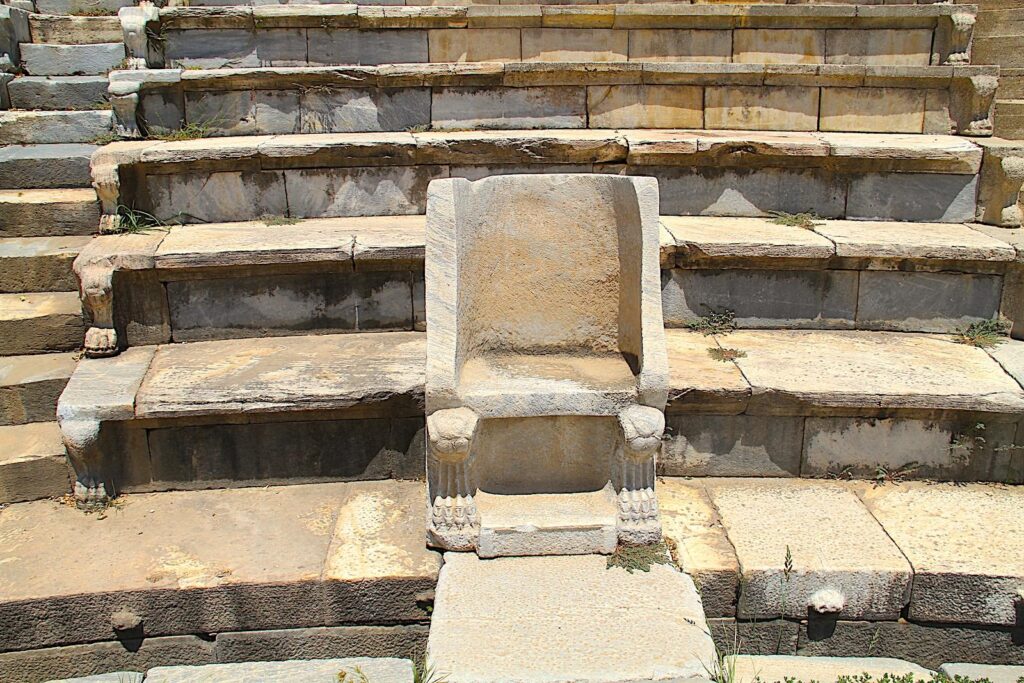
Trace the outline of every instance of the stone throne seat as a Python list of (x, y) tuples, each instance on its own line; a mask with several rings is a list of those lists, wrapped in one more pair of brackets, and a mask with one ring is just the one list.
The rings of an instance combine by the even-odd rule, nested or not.
[[(660, 295), (658, 189), (656, 179), (594, 174), (499, 175), (473, 182), (463, 179), (434, 180), (428, 190), (426, 264), (428, 481), (430, 489), (429, 542), (451, 550), (477, 550), (481, 555), (612, 551), (615, 542), (646, 543), (661, 539), (654, 487), (655, 458), (663, 435), (668, 373)], [(487, 523), (489, 506), (495, 519), (516, 520), (509, 534), (547, 528), (551, 533), (538, 542), (495, 543)], [(595, 520), (592, 537), (580, 520), (584, 509), (608, 512), (609, 525)]]

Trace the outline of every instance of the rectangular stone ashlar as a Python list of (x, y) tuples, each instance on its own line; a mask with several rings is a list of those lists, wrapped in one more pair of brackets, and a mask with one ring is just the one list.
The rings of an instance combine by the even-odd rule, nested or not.
[[(428, 340), (426, 394), (429, 439), (428, 472), (432, 510), (427, 538), (440, 547), (502, 554), (490, 531), (484, 548), (485, 508), (474, 501), (482, 492), (490, 495), (585, 494), (607, 491), (606, 510), (617, 510), (618, 539), (645, 544), (661, 539), (654, 498), (654, 456), (660, 446), (669, 381), (659, 286), (659, 235), (657, 183), (653, 179), (591, 174), (494, 176), (474, 182), (459, 178), (432, 182), (427, 203), (426, 287)], [(597, 532), (590, 539), (567, 533), (549, 543), (513, 542), (518, 553), (609, 552), (608, 542)], [(501, 519), (521, 519), (492, 498), (487, 507), (501, 511)], [(516, 433), (530, 434), (530, 449), (516, 443)], [(601, 520), (601, 514), (580, 513), (579, 519)], [(586, 528), (600, 529), (601, 523), (586, 522)], [(538, 520), (537, 529), (551, 525)]]
[(853, 492), (828, 483), (781, 480), (718, 480), (708, 485), (708, 491), (735, 549), (742, 573), (737, 615), (741, 619), (789, 618), (896, 619), (910, 598), (911, 565)]

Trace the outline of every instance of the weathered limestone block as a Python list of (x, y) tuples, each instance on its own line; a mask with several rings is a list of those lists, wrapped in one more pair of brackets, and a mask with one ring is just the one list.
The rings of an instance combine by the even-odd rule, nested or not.
[(889, 133), (919, 133), (923, 131), (927, 91), (922, 89), (902, 88), (826, 88), (821, 90), (821, 107), (819, 128), (823, 131), (872, 132)]
[(425, 650), (429, 626), (424, 625), (402, 625), (398, 626), (347, 626), (218, 633), (216, 644), (218, 661), (235, 662), (365, 656), (382, 657), (398, 657), (420, 661)]
[(743, 621), (730, 618), (708, 618), (708, 625), (719, 651), (724, 652), (741, 649), (745, 655), (759, 655), (796, 654), (800, 629), (798, 623), (782, 619), (772, 620)]
[(698, 86), (624, 85), (600, 85), (587, 87), (587, 111), (589, 128), (699, 128), (704, 126), (703, 100), (704, 90)]
[(983, 148), (984, 152), (978, 192), (976, 221), (1004, 227), (1016, 227), (1021, 225), (1024, 213), (1020, 191), (1024, 180), (1024, 146), (1017, 142), (997, 139), (979, 139), (975, 141)]
[(827, 29), (826, 34), (826, 64), (855, 64), (905, 66), (928, 66), (931, 60), (932, 31), (928, 29)]
[(729, 62), (731, 57), (731, 31), (720, 30), (660, 29), (655, 30), (643, 29), (629, 31), (629, 59), (633, 61), (654, 62)]
[(972, 42), (976, 21), (976, 15), (969, 11), (959, 11), (938, 18), (934, 42), (932, 63), (954, 65), (971, 63), (971, 52)]
[(91, 109), (100, 105), (107, 99), (108, 82), (106, 76), (65, 76), (45, 77), (23, 76), (7, 83), (11, 108), (31, 110)]
[(699, 333), (676, 329), (666, 329), (666, 338), (670, 366), (669, 413), (704, 413), (734, 415), (744, 412), (750, 393), (750, 386), (734, 363), (725, 363), (713, 360), (706, 352), (715, 342)]
[(532, 129), (585, 128), (587, 124), (587, 108), (585, 88), (543, 87), (527, 87), (523, 88), (447, 88), (437, 89), (433, 92), (430, 115), (433, 128), (441, 130), (452, 128), (486, 129), (491, 128)]
[(997, 318), (999, 313), (1003, 278), (997, 275), (882, 271), (869, 271), (860, 272), (856, 311), (856, 324), (859, 329), (873, 329), (930, 332), (950, 332), (976, 321)]
[(32, 42), (29, 18), (31, 13), (5, 4), (0, 9), (0, 56), (7, 55), (13, 65), (19, 64), (22, 59), (20, 44)]
[[(374, 168), (301, 169), (284, 171), (288, 202), (288, 215), (299, 217), (405, 215), (422, 213), (426, 205), (427, 187), (430, 181), (447, 176), (447, 167), (423, 165)], [(277, 215), (285, 214), (283, 210), (262, 213)]]
[[(253, 220), (265, 215), (276, 216), (289, 215), (285, 191), (285, 174), (279, 171), (227, 171), (223, 172), (173, 175), (151, 175), (146, 178), (147, 189), (152, 201), (152, 213), (162, 221), (174, 223), (215, 222), (231, 220)], [(310, 214), (294, 213), (290, 215), (306, 216)]]
[[(737, 610), (737, 618), (758, 619), (778, 617), (803, 618), (838, 615), (849, 618), (895, 619), (909, 600), (912, 567), (854, 493), (833, 484), (793, 480), (722, 480), (709, 484), (708, 491), (719, 512), (742, 569), (742, 583)], [(827, 523), (832, 531), (827, 538), (816, 532), (815, 525)]]
[(307, 31), (309, 64), (398, 64), (428, 61), (428, 31), (412, 29), (363, 31), (352, 29), (311, 29)]
[[(661, 537), (654, 494), (654, 457), (660, 449), (669, 376), (658, 290), (658, 235), (656, 182), (615, 176), (554, 174), (533, 176), (498, 176), (471, 183), (461, 178), (432, 184), (428, 201), (426, 287), (428, 302), (427, 406), (429, 439), (428, 476), (433, 509), (428, 531), (430, 542), (451, 549), (474, 549), (480, 530), (480, 512), (474, 498), (487, 478), (476, 441), (487, 437), (479, 422), (498, 419), (512, 420), (525, 430), (533, 419), (564, 415), (618, 420), (619, 433), (604, 439), (592, 469), (600, 474), (597, 489), (610, 484), (618, 495), (618, 537), (625, 542), (649, 543)], [(570, 280), (583, 286), (565, 290), (565, 263), (579, 263)], [(558, 472), (563, 458), (528, 465)], [(595, 490), (588, 478), (559, 492)], [(566, 260), (564, 250), (590, 244), (585, 253)], [(523, 296), (509, 297), (506, 283), (515, 281)], [(620, 264), (620, 248), (636, 260)], [(520, 205), (533, 207), (524, 223)], [(634, 369), (618, 355), (637, 359)], [(496, 242), (505, 245), (498, 253), (490, 247)], [(565, 216), (577, 218), (567, 226)]]
[[(9, 503), (64, 496), (68, 492), (70, 481), (70, 471), (57, 424), (51, 421), (0, 427), (0, 446), (3, 454), (0, 458), (0, 502)], [(52, 420), (52, 413), (47, 419)]]
[(959, 676), (964, 678), (975, 679), (985, 678), (993, 683), (1017, 683), (1024, 675), (1024, 666), (1006, 666), (964, 663), (953, 663), (951, 664), (943, 664), (940, 669), (941, 672), (952, 679)]
[(993, 133), (993, 110), (998, 82), (998, 70), (994, 68), (982, 70), (976, 68), (956, 66), (954, 70), (951, 90), (950, 111), (951, 118), (956, 121), (958, 130), (961, 135), (988, 136)]
[(7, 425), (49, 421), (53, 420), (57, 400), (75, 366), (74, 353), (49, 353), (23, 356), (8, 356), (0, 360), (0, 425)]
[(741, 87), (706, 87), (705, 92), (705, 126), (709, 128), (767, 130), (816, 130), (818, 122), (819, 89), (795, 87)]
[(846, 207), (846, 218), (858, 219), (908, 221), (963, 222), (971, 220), (975, 212), (975, 198), (978, 185), (978, 176), (929, 173), (879, 173), (879, 174), (853, 176), (850, 181), (849, 195)]
[(120, 43), (106, 43), (87, 45), (67, 45), (26, 43), (21, 46), (23, 65), (28, 73), (35, 76), (58, 75), (86, 75), (105, 74), (118, 66), (125, 57), (125, 46)]
[(0, 112), (0, 144), (35, 144), (88, 143), (110, 132), (112, 116), (109, 111), (43, 111), (39, 112)]
[(911, 662), (877, 657), (832, 658), (828, 657), (731, 655), (726, 658), (728, 668), (733, 671), (737, 683), (754, 683), (759, 680), (768, 683), (778, 683), (790, 677), (800, 680), (812, 680), (821, 683), (833, 683), (841, 677), (853, 677), (865, 674), (874, 678), (880, 678), (887, 675), (897, 678), (909, 675), (916, 680), (931, 680), (932, 672)]
[(78, 188), (88, 186), (90, 157), (97, 148), (95, 145), (79, 143), (62, 143), (57, 144), (10, 146), (0, 148), (0, 188), (9, 189)]
[(376, 89), (335, 88), (321, 91), (311, 90), (300, 94), (299, 102), (301, 122), (300, 133), (329, 133), (398, 131), (430, 125), (431, 115), (431, 92), (426, 88)]
[(628, 32), (609, 29), (537, 28), (524, 28), (522, 32), (522, 59), (526, 61), (593, 62), (626, 61), (628, 57)]
[(520, 31), (516, 28), (470, 28), (468, 29), (442, 29), (430, 30), (428, 36), (428, 53), (431, 62), (475, 62), (493, 61), (502, 62), (521, 60), (521, 50)]
[(670, 436), (665, 445), (659, 464), (659, 472), (671, 476), (751, 476), (780, 477), (799, 476), (801, 472), (801, 454), (803, 443), (803, 418), (789, 418), (737, 415), (670, 415), (667, 420)]
[(819, 64), (825, 62), (825, 31), (821, 29), (772, 29), (756, 28), (754, 29), (737, 29), (733, 31), (733, 61), (740, 63), (779, 64), (789, 63), (802, 64)]

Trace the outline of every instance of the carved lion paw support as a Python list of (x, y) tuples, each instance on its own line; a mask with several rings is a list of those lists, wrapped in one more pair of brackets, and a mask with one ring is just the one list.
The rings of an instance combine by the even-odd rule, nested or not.
[(619, 541), (625, 544), (636, 545), (655, 543), (661, 540), (661, 530), (656, 496), (654, 492), (656, 457), (660, 449), (665, 427), (665, 418), (663, 412), (652, 407), (636, 405), (623, 410), (619, 415), (618, 419), (622, 434), (623, 451), (621, 459), (621, 479), (617, 487)]
[(470, 467), (470, 451), (478, 426), (478, 416), (471, 409), (463, 407), (436, 411), (427, 418), (427, 428), (431, 458), (436, 464), (436, 477), (432, 480), (431, 501), (431, 516), (428, 536), (432, 543), (451, 550), (474, 550), (479, 535), (480, 519), (473, 496), (477, 489)]
[(113, 291), (112, 286), (113, 268), (99, 264), (86, 266), (77, 272), (81, 285), (81, 294), (85, 310), (89, 313), (92, 324), (85, 334), (84, 346), (85, 356), (92, 358), (113, 356), (119, 352), (117, 334), (114, 328), (113, 311)]
[(78, 475), (73, 489), (77, 507), (81, 509), (93, 509), (106, 507), (110, 499), (105, 480), (101, 473), (102, 454), (99, 448), (100, 421), (92, 419), (72, 419), (60, 420), (60, 426), (65, 447), (74, 468)]

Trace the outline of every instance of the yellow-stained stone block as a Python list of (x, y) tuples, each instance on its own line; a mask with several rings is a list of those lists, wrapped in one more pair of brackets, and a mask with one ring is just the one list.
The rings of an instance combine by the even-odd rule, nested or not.
[(819, 98), (819, 89), (799, 86), (780, 87), (727, 86), (723, 87), (707, 87), (705, 94), (705, 128), (713, 129), (810, 131), (817, 129)]
[(590, 128), (703, 128), (703, 88), (699, 86), (621, 85), (607, 86), (592, 86), (587, 89), (587, 103)]
[(932, 33), (930, 29), (834, 29), (826, 31), (826, 64), (851, 64), (905, 66), (926, 66), (930, 64), (931, 56)]
[(634, 61), (661, 62), (730, 62), (732, 46), (731, 30), (653, 29), (637, 29), (630, 31), (629, 42), (629, 60)]
[(926, 91), (922, 89), (888, 88), (821, 88), (820, 131), (900, 133), (922, 133), (924, 124)]
[(616, 61), (626, 61), (628, 53), (628, 31), (607, 29), (530, 28), (522, 30), (522, 60), (528, 61), (576, 62), (591, 61), (601, 62)]
[(428, 52), (431, 62), (470, 62), (493, 61), (517, 61), (521, 59), (520, 38), (520, 30), (513, 28), (499, 28), (495, 29), (437, 29), (428, 31)]
[(777, 30), (755, 29), (738, 29), (733, 32), (733, 61), (738, 63), (783, 64), (789, 63), (812, 64), (825, 63), (825, 31), (821, 29), (781, 29)]

